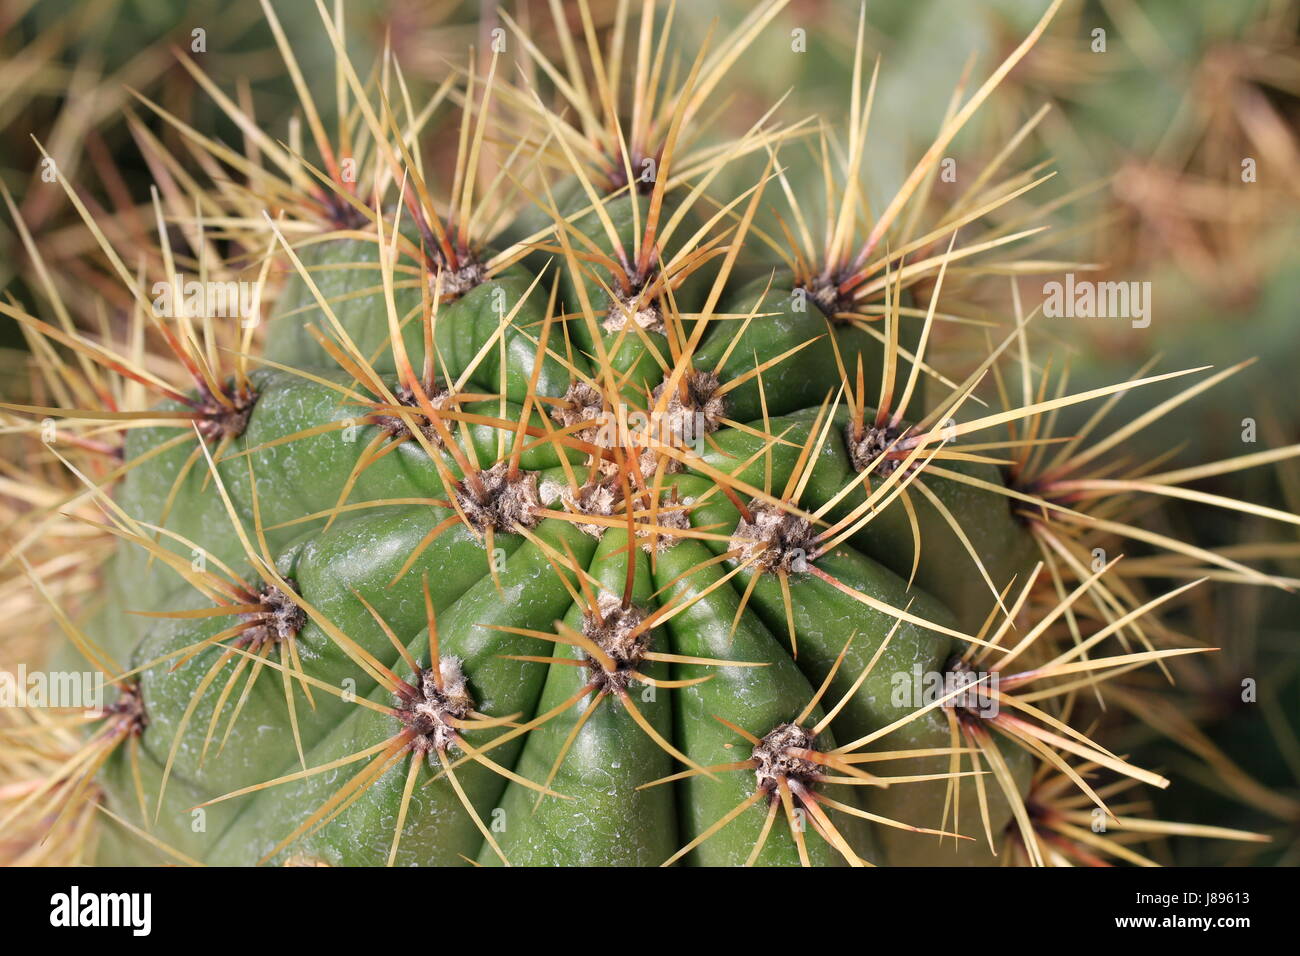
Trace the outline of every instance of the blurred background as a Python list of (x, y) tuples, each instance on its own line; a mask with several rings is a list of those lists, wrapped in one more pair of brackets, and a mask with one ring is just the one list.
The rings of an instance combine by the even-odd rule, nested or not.
[[(1258, 362), (1134, 437), (1123, 452), (1135, 462), (1165, 458), (1165, 467), (1300, 443), (1300, 3), (1295, 0), (1068, 0), (1045, 34), (949, 148), (959, 181), (1015, 141), (1015, 169), (1044, 164), (1054, 179), (996, 214), (1011, 224), (1031, 206), (1045, 209), (1049, 231), (1031, 241), (1039, 258), (1088, 266), (1091, 279), (1151, 282), (1151, 322), (1145, 329), (1112, 319), (1043, 319), (1034, 324), (1035, 348), (1069, 367), (1073, 391), (1114, 382), (1155, 360), (1159, 369)], [(41, 143), (113, 241), (147, 234), (153, 223), (148, 188), (161, 175), (177, 175), (159, 157), (188, 155), (178, 131), (142, 105), (141, 95), (215, 140), (242, 146), (242, 133), (177, 60), (175, 48), (186, 50), (219, 88), (281, 138), (299, 103), (258, 0), (0, 0), (0, 178), (37, 241), (75, 321), (93, 329), (131, 305), (61, 188), (42, 179)], [(1163, 863), (1300, 865), (1300, 596), (1226, 585), (1193, 590), (1173, 611), (1167, 626), (1222, 651), (1178, 660), (1176, 687), (1157, 678), (1121, 691), (1106, 704), (1133, 759), (1180, 782), (1152, 799), (1161, 818), (1269, 832), (1268, 845), (1171, 839), (1156, 852)], [(959, 83), (977, 86), (1025, 36), (1048, 6), (1047, 0), (874, 0), (866, 5), (866, 54), (881, 67), (866, 160), (873, 203), (888, 200), (938, 131)], [(715, 136), (741, 133), (781, 95), (785, 119), (809, 117), (844, 131), (860, 5), (852, 0), (791, 0), (718, 91)], [(499, 20), (496, 3), (348, 0), (346, 41), (358, 62), (369, 64), (390, 48), (418, 101), (465, 62), (469, 46), (484, 51)], [(335, 97), (334, 53), (312, 3), (274, 4), (323, 115)], [(1262, 521), (1172, 501), (1153, 525), (1246, 556), (1262, 540)], [(1004, 328), (1012, 321), (1012, 287), (1032, 307), (1053, 275), (998, 274), (996, 266), (953, 288), (965, 311)], [(1300, 513), (1300, 465), (1285, 463), (1200, 480), (1194, 487)], [(0, 217), (0, 290), (35, 312), (46, 297), (7, 209)], [(751, 11), (745, 0), (688, 0), (674, 10), (682, 39), (723, 33)], [(580, 30), (576, 4), (503, 3), (544, 52), (559, 50), (556, 14)], [(1275, 573), (1300, 578), (1300, 537), (1295, 526), (1272, 524), (1267, 556)], [(30, 356), (18, 324), (0, 318), (0, 375), (18, 382)], [(818, 195), (821, 175), (808, 150), (795, 145), (780, 155), (795, 190)], [(983, 341), (949, 328), (936, 343), (949, 367), (975, 366)], [(456, 149), (454, 120), (433, 117), (424, 148), (434, 162)], [(30, 657), (35, 626), (0, 649), (0, 667)], [(737, 193), (756, 170), (742, 162), (730, 169), (715, 193)], [(590, 0), (596, 25), (613, 23), (617, 3)], [(1256, 699), (1243, 701), (1243, 681), (1255, 681)], [(801, 30), (807, 52), (788, 55)], [(944, 183), (937, 183), (930, 202), (944, 203)]]

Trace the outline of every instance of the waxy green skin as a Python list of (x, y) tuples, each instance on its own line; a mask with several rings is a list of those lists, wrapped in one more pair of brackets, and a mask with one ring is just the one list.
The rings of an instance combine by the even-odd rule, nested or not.
[[(469, 381), (481, 390), (504, 394), (521, 403), (527, 394), (546, 306), (546, 288), (534, 287), (534, 275), (514, 265), (484, 281), (460, 297), (441, 305), (433, 334), (439, 363), (435, 371), (441, 379), (444, 369), (454, 378), (475, 363), (480, 347), (492, 337), (508, 316), (514, 315), (503, 334), (506, 356), (496, 344), (477, 364)], [(308, 247), (299, 258), (360, 354), (381, 374), (392, 375), (396, 367), (390, 335), (389, 313), (378, 270), (376, 241), (334, 238)], [(295, 271), (268, 327), (263, 357), (294, 369), (337, 369), (337, 364), (307, 330), (312, 325), (333, 339), (334, 328), (308, 284)], [(395, 277), (394, 303), (406, 352), (417, 372), (424, 360), (423, 302), (418, 277), (403, 278)], [(541, 395), (562, 395), (570, 374), (555, 356), (546, 356), (535, 390)], [(484, 259), (492, 255), (489, 249), (480, 254)], [(506, 384), (502, 389), (503, 364)]]
[[(766, 391), (768, 415), (778, 415), (821, 404), (830, 388), (844, 379), (840, 364), (854, 382), (860, 356), (868, 390), (879, 385), (882, 376), (884, 321), (874, 324), (882, 339), (850, 324), (827, 317), (810, 295), (795, 286), (790, 275), (778, 272), (752, 281), (722, 299), (720, 311), (741, 317), (713, 323), (695, 359), (696, 369), (713, 370), (726, 358), (720, 374), (724, 381), (742, 376), (762, 362), (804, 345), (796, 355), (762, 372), (762, 390)], [(761, 418), (764, 410), (756, 377), (727, 394), (732, 420), (751, 421)], [(920, 335), (920, 321), (904, 318), (899, 324), (899, 347), (914, 355)], [(896, 375), (905, 382), (912, 364), (900, 355)], [(755, 315), (733, 345), (739, 324), (750, 314)]]
[[(253, 509), (251, 473), (256, 480), (261, 518), (273, 555), (319, 531), (328, 521), (323, 517), (278, 528), (274, 526), (334, 508), (359, 457), (380, 431), (378, 425), (366, 424), (363, 416), (370, 411), (328, 386), (284, 371), (258, 371), (250, 377), (259, 394), (246, 429), (216, 467), (233, 506), (251, 532)], [(201, 458), (185, 477), (166, 526), (185, 541), (164, 537), (159, 542), (189, 559), (196, 548), (203, 559), (232, 565), (246, 559), (225, 505), (212, 483), (206, 462)], [(347, 501), (354, 503), (391, 499), (446, 500), (447, 490), (423, 448), (411, 438), (363, 471)], [(170, 450), (133, 471), (119, 495), (120, 506), (139, 520), (156, 524), (173, 485), (193, 447), (194, 442)], [(132, 610), (163, 611), (181, 580), (155, 560), (152, 567), (143, 549), (121, 549), (114, 560), (113, 576), (122, 582)], [(487, 425), (471, 425), (475, 454), (484, 465), (497, 459), (501, 440), (511, 436)], [(127, 443), (128, 460), (174, 435), (175, 430), (149, 429), (132, 432)], [(558, 453), (554, 445), (539, 445), (521, 455), (521, 465), (534, 471), (559, 465)], [(523, 408), (511, 403), (485, 402), (467, 404), (466, 410), (517, 421)], [(366, 527), (366, 511), (342, 513), (334, 525)], [(270, 443), (333, 422), (338, 429), (276, 445)], [(438, 450), (444, 466), (451, 475), (460, 477), (459, 467), (451, 454)], [(321, 370), (318, 376), (342, 385), (350, 381), (343, 373)], [(534, 410), (531, 421), (540, 428), (540, 413)], [(578, 452), (565, 451), (576, 462)]]
[[(546, 665), (503, 659), (505, 654), (547, 654), (547, 642), (495, 630), (502, 627), (535, 628), (562, 615), (571, 600), (558, 574), (553, 573), (545, 555), (529, 542), (510, 555), (499, 575), (500, 592), (487, 576), (438, 615), (440, 653), (461, 658), (478, 706), (493, 715), (528, 714), (534, 709), (546, 672)], [(334, 823), (297, 844), (294, 850), (336, 865), (380, 865), (387, 859), (407, 767), (404, 759)], [(219, 840), (214, 858), (225, 863), (246, 862), (251, 848), (260, 856), (270, 852), (310, 811), (321, 805), (352, 773), (346, 769), (264, 792), (249, 804), (233, 828)], [(428, 786), (417, 786), (402, 839), (398, 864), (453, 865), (475, 857), (483, 840), (458, 801), (446, 778)], [(398, 728), (394, 718), (355, 706), (344, 720), (332, 725), (308, 755), (308, 766), (324, 764), (391, 737)], [(481, 816), (490, 820), (506, 779), (471, 762), (454, 771)], [(589, 556), (592, 543), (569, 525), (556, 521), (539, 526), (536, 534), (556, 548), (563, 540), (581, 560)], [(427, 665), (427, 635), (421, 627), (407, 647)], [(492, 758), (510, 767), (518, 750), (519, 740), (492, 751)], [(471, 745), (480, 746), (501, 733), (500, 729), (466, 733)], [(392, 696), (380, 688), (369, 695), (375, 702), (390, 704)], [(434, 777), (425, 767), (421, 784)], [(394, 659), (393, 664), (405, 675), (405, 669)]]
[[(889, 615), (869, 608), (809, 573), (792, 573), (790, 585), (799, 666), (819, 685), (850, 635), (858, 631), (830, 688), (831, 700), (848, 692), (894, 623)], [(904, 707), (894, 703), (898, 674), (910, 679), (918, 666), (922, 674), (944, 673), (950, 658), (964, 647), (958, 638), (902, 621), (869, 676), (843, 709), (834, 725), (841, 738), (853, 741), (886, 727), (921, 706), (912, 693)], [(811, 563), (855, 590), (942, 627), (962, 631), (961, 623), (919, 584), (909, 588), (903, 578), (852, 545), (844, 544)], [(871, 811), (913, 825), (944, 829), (943, 812), (947, 787), (946, 781), (900, 784), (885, 790), (867, 789), (864, 796)], [(883, 827), (878, 833), (888, 861), (896, 865), (988, 863), (986, 843), (964, 841), (960, 846)], [(830, 430), (798, 504), (812, 512), (832, 499), (855, 474), (835, 428)], [(762, 446), (759, 439), (738, 429), (715, 433), (716, 449), (704, 456), (707, 462), (760, 488), (766, 480), (768, 464), (762, 457), (744, 466)], [(884, 736), (872, 749), (901, 750), (951, 746), (948, 725), (940, 710), (934, 709)], [(769, 573), (761, 578), (751, 597), (752, 606), (775, 634), (786, 635), (785, 605), (778, 581)], [(728, 499), (715, 494), (707, 505), (691, 512), (695, 527), (734, 528), (740, 516)], [(806, 441), (817, 414), (811, 409), (787, 417), (769, 419), (767, 429), (799, 446)], [(880, 774), (903, 775), (946, 772), (947, 756), (882, 763)], [(798, 457), (798, 448), (779, 444), (770, 455), (771, 488), (782, 490)], [(962, 833), (978, 837), (978, 797), (974, 780), (961, 782)], [(855, 538), (871, 541), (873, 553), (885, 553), (912, 541), (893, 528), (877, 538), (875, 520)], [(1026, 790), (1032, 765), (1024, 751), (1004, 746), (1001, 751), (1022, 790)], [(1010, 821), (1010, 808), (997, 786), (987, 785), (990, 812), (995, 834)], [(941, 595), (964, 575), (980, 581), (972, 563), (967, 567), (950, 560), (934, 584)], [(960, 520), (967, 520), (960, 497), (945, 502)], [(728, 549), (725, 541), (710, 541), (717, 554)], [(753, 572), (745, 571), (738, 576), (745, 584)]]
[[(544, 799), (536, 807), (538, 794), (518, 783), (511, 783), (501, 805), (507, 823), (499, 841), (506, 858), (514, 865), (659, 865), (676, 850), (677, 827), (672, 787), (639, 788), (674, 771), (672, 759), (639, 726), (616, 695), (604, 698), (581, 728), (550, 787), (571, 799)], [(533, 781), (545, 781), (568, 736), (596, 697), (591, 691), (563, 713), (528, 734), (516, 772)], [(603, 535), (589, 569), (604, 590), (621, 594), (626, 564), (626, 532), (613, 529)], [(587, 667), (550, 666), (537, 712), (546, 713), (572, 697), (591, 677)], [(633, 685), (627, 690), (635, 705), (658, 732), (672, 739), (671, 692)], [(650, 606), (652, 588), (644, 553), (634, 553), (638, 571), (631, 598), (636, 606)], [(586, 656), (578, 649), (557, 643), (550, 653), (561, 658), (583, 660)], [(666, 664), (645, 662), (646, 675), (661, 680), (669, 678)], [(581, 632), (583, 611), (574, 605), (565, 616), (566, 625)], [(478, 859), (485, 864), (501, 862), (486, 846)], [(664, 635), (656, 630), (653, 647), (665, 648)]]
[[(1010, 582), (1023, 587), (1037, 560), (1038, 549), (1026, 525), (1013, 514), (1009, 497), (923, 470), (918, 478), (952, 516), (973, 546), (997, 593), (985, 580), (972, 556), (938, 508), (920, 490), (908, 490), (918, 529), (915, 535), (904, 504), (898, 499), (872, 513), (870, 520), (849, 538), (856, 548), (930, 594), (940, 595), (964, 633), (976, 634), (997, 604), (997, 596)], [(848, 408), (837, 408), (821, 449), (813, 480), (805, 494), (817, 507), (831, 500), (858, 477), (847, 450), (846, 434), (851, 418)], [(769, 401), (770, 419), (751, 422), (753, 427), (770, 431), (800, 445), (805, 442), (817, 412), (811, 408), (780, 419), (782, 403)], [(992, 486), (1004, 483), (1000, 469), (988, 463), (942, 460), (935, 463), (944, 469)], [(861, 481), (828, 511), (832, 521), (853, 514), (868, 498), (871, 490), (886, 480), (873, 472), (869, 487)], [(743, 461), (752, 457), (761, 447), (756, 439), (731, 431), (720, 444), (726, 452)], [(763, 469), (761, 460), (741, 474), (753, 484), (761, 484)], [(723, 459), (715, 453), (704, 458), (721, 468)], [(933, 446), (918, 454), (918, 463), (928, 457)], [(866, 421), (873, 419), (874, 409), (865, 409)], [(919, 559), (915, 556), (918, 536), (921, 544)], [(1016, 589), (1004, 602), (1009, 606)]]
[[(346, 326), (364, 355), (383, 348), (376, 360), (391, 363), (391, 351), (386, 347), (389, 337), (388, 314), (382, 286), (378, 241), (358, 238), (327, 238), (296, 248), (298, 258), (334, 314), (346, 316)], [(308, 282), (293, 268), (276, 302), (275, 314), (266, 331), (264, 349), (267, 357), (292, 367), (328, 368), (336, 364), (308, 331), (309, 325), (328, 333), (332, 328)], [(394, 276), (394, 303), (399, 320), (418, 313), (422, 300), (418, 276)]]
[[(264, 666), (222, 745), (243, 681), (226, 697), (205, 757), (202, 752), (212, 713), (238, 655), (203, 689), (222, 648), (207, 646), (173, 669), (181, 654), (233, 625), (232, 616), (157, 620), (125, 611), (178, 611), (209, 606), (176, 574), (134, 548), (122, 548), (111, 570), (112, 601), (98, 620), (117, 657), (140, 669), (148, 724), (140, 740), (140, 774), (149, 807), (141, 814), (125, 750), (116, 753), (101, 777), (117, 811), (196, 860), (227, 864), (308, 860), (340, 865), (381, 865), (388, 859), (411, 760), (422, 760), (394, 862), (419, 866), (498, 862), (434, 755), (393, 752), (352, 806), (286, 847), (278, 846), (401, 733), (393, 691), (366, 672), (314, 618), (295, 637), (305, 673), (351, 696), (291, 686), (303, 758), (297, 754), (281, 672)], [(569, 522), (548, 517), (525, 536), (500, 530), (490, 555), (479, 537), (457, 524), (438, 537), (402, 576), (398, 572), (428, 532), (452, 512), (434, 503), (383, 504), (342, 513), (329, 525), (314, 512), (330, 510), (377, 427), (360, 421), (366, 410), (327, 385), (271, 368), (253, 373), (258, 399), (246, 428), (216, 467), (237, 516), (252, 535), (254, 488), (271, 555), (308, 607), (405, 681), (415, 677), (360, 598), (367, 600), (422, 666), (429, 665), (423, 580), (436, 610), (440, 655), (460, 659), (478, 711), (522, 723), (564, 702), (582, 686), (587, 668), (512, 659), (521, 655), (575, 658), (572, 647), (515, 631), (553, 632), (558, 621), (581, 627), (571, 572), (558, 570), (554, 555), (567, 554), (612, 593), (622, 594), (627, 557), (625, 532), (608, 529), (599, 541)], [(648, 663), (650, 677), (708, 682), (670, 689), (631, 684), (632, 702), (671, 743), (702, 767), (748, 759), (751, 745), (715, 717), (760, 737), (802, 712), (850, 634), (856, 634), (843, 666), (807, 727), (851, 685), (895, 623), (808, 574), (791, 577), (798, 650), (791, 648), (779, 586), (766, 574), (736, 619), (750, 570), (714, 588), (729, 566), (701, 566), (727, 542), (684, 538), (651, 557), (638, 547), (632, 599), (649, 610), (687, 594), (704, 596), (655, 628), (652, 650), (765, 667)], [(538, 794), (449, 748), (457, 782), (512, 864), (658, 864), (756, 792), (753, 771), (719, 771), (645, 789), (643, 785), (683, 769), (638, 727), (620, 699), (611, 696), (589, 717), (552, 784), (557, 793), (532, 810)], [(943, 563), (911, 589), (897, 573), (906, 542), (886, 512), (816, 565), (846, 584), (948, 629), (955, 625), (950, 612), (920, 585), (947, 597)], [(877, 730), (910, 709), (891, 702), (889, 675), (912, 668), (942, 669), (958, 644), (940, 631), (904, 623), (870, 677), (815, 742), (824, 751)], [(164, 545), (188, 557), (191, 545), (259, 585), (202, 459), (181, 485), (166, 527), (186, 540), (163, 539)], [(771, 430), (800, 442), (838, 368), (826, 339), (763, 375)], [(504, 287), (511, 308), (532, 280), (519, 268), (440, 308), (436, 335), (442, 359), (457, 377), (501, 325), (492, 290)], [(361, 475), (347, 503), (447, 497), (425, 449), (408, 440)], [(507, 330), (505, 401), (482, 402), (482, 413), (517, 421), (532, 369), (545, 298), (536, 289)], [(541, 784), (591, 694), (544, 724), (491, 749), (490, 759)], [(918, 783), (888, 788), (834, 787), (833, 798), (917, 825), (940, 826), (945, 783)], [(756, 319), (722, 370), (724, 382), (802, 341), (823, 318), (783, 308), (773, 320)], [(873, 862), (933, 862), (939, 841), (829, 812), (856, 853)], [(193, 443), (171, 449), (130, 472), (118, 498), (137, 520), (155, 522)], [(750, 856), (769, 808), (763, 798), (685, 858), (702, 865), (741, 865)], [(386, 309), (373, 292), (336, 305), (340, 320), (385, 375)], [(293, 314), (273, 320), (268, 358), (341, 384), (351, 381), (292, 329)], [(805, 489), (804, 508), (828, 499), (854, 475), (841, 444), (829, 440)], [(731, 530), (740, 516), (705, 476), (688, 473), (671, 478), (682, 495), (708, 498), (690, 520)], [(880, 740), (882, 749), (948, 746), (947, 724), (935, 711)], [(729, 472), (754, 451), (754, 436), (726, 427), (713, 435), (706, 461)], [(622, 338), (617, 361), (640, 371), (642, 395), (660, 376), (645, 339)], [(483, 468), (510, 452), (513, 429), (470, 428), (475, 455)], [(331, 298), (375, 286), (376, 272), (321, 271), (322, 293)], [(797, 865), (796, 841), (778, 820), (757, 863)], [(545, 444), (523, 454), (522, 467), (559, 478), (559, 452)], [(760, 420), (753, 383), (728, 394), (732, 420)], [(570, 371), (548, 357), (537, 391), (557, 397), (569, 386)], [(126, 455), (133, 460), (176, 433), (172, 429), (134, 431)], [(878, 347), (836, 328), (844, 355), (861, 348), (868, 376), (879, 366)], [(843, 857), (810, 828), (804, 834), (812, 863), (839, 866)], [(878, 766), (882, 775), (943, 771), (944, 757)], [(773, 488), (782, 488), (798, 450), (780, 445), (772, 452)], [(361, 262), (359, 249), (321, 243), (317, 265)], [(355, 425), (349, 441), (341, 429), (268, 447), (268, 443), (332, 421)], [(472, 375), (474, 391), (501, 392), (500, 366), (491, 364)], [(718, 322), (696, 360), (721, 360), (725, 330)], [(962, 783), (963, 831), (976, 836), (974, 788)], [(501, 727), (465, 732), (471, 747), (481, 748), (507, 732)], [(571, 357), (576, 371), (593, 376), (594, 341)], [(403, 333), (417, 369), (423, 348), (416, 320)], [(1010, 815), (991, 785), (992, 824), (999, 833)], [(1027, 760), (1004, 747), (1017, 779), (1027, 786)], [(155, 808), (164, 768), (179, 739), (162, 806)], [(959, 861), (984, 861), (979, 843), (964, 843)], [(290, 780), (230, 799), (220, 797), (288, 775)], [(738, 294), (738, 312), (754, 309), (752, 288)], [(762, 486), (761, 458), (743, 477)], [(460, 477), (453, 457), (438, 449), (451, 476)], [(963, 503), (954, 495), (949, 504), (964, 521)]]
[[(747, 744), (716, 718), (720, 717), (759, 736), (769, 729), (797, 719), (814, 693), (814, 686), (752, 609), (746, 608), (737, 621), (741, 598), (732, 586), (715, 588), (668, 623), (676, 653), (713, 659), (729, 657), (768, 665), (760, 668), (711, 668), (700, 665), (680, 665), (673, 671), (678, 680), (713, 675), (708, 682), (678, 690), (674, 696), (681, 748), (701, 766), (724, 764), (747, 756)], [(716, 778), (694, 777), (681, 783), (684, 822), (692, 834), (702, 832), (754, 792), (754, 778), (748, 770), (719, 773)], [(716, 566), (682, 577), (711, 556), (704, 543), (686, 539), (660, 555), (655, 568), (655, 585), (681, 601), (708, 590), (726, 571)], [(690, 853), (688, 863), (710, 866), (733, 865), (748, 860), (759, 836), (767, 807), (764, 800)], [(871, 830), (861, 819), (832, 809), (828, 815), (861, 858), (880, 859)], [(787, 827), (774, 826), (756, 865), (797, 865), (799, 859), (794, 838)], [(810, 835), (806, 846), (814, 865), (844, 865), (842, 856), (820, 839)], [(847, 805), (862, 807), (858, 788), (847, 787), (835, 796)], [(834, 749), (834, 732), (824, 730), (814, 743), (821, 749)], [(814, 727), (824, 714), (819, 705), (803, 724)]]

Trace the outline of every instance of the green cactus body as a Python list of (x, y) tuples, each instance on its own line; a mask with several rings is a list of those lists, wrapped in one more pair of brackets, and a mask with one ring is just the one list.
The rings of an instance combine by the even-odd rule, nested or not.
[[(890, 606), (910, 609), (915, 622), (897, 622), (808, 574), (789, 575), (793, 642), (776, 576), (712, 558), (730, 547), (725, 536), (629, 543), (626, 527), (586, 527), (550, 516), (492, 529), (491, 545), (451, 505), (463, 489), (463, 454), (484, 471), (509, 456), (528, 395), (560, 398), (571, 385), (571, 370), (550, 354), (536, 370), (542, 297), (518, 266), (439, 308), (433, 331), (441, 373), (491, 397), (458, 406), (481, 420), (456, 429), (459, 456), (435, 441), (441, 467), (411, 438), (358, 471), (385, 426), (305, 328), (328, 325), (314, 292), (296, 276), (268, 333), (266, 356), (279, 366), (251, 376), (255, 398), (243, 427), (211, 474), (202, 461), (181, 475), (193, 448), (177, 446), (131, 470), (119, 498), (126, 512), (151, 523), (170, 496), (165, 547), (230, 570), (263, 594), (284, 634), (234, 653), (219, 645), (240, 615), (151, 618), (123, 613), (197, 611), (211, 603), (136, 549), (122, 548), (114, 567), (113, 651), (141, 670), (143, 791), (164, 796), (144, 813), (160, 837), (188, 856), (225, 864), (307, 860), (336, 864), (381, 864), (389, 858), (399, 822), (396, 863), (657, 864), (676, 858), (703, 864), (743, 864), (761, 842), (760, 864), (843, 863), (846, 854), (901, 863), (983, 857), (922, 835), (866, 823), (864, 812), (940, 829), (947, 786), (943, 781), (842, 789), (817, 819), (800, 817), (801, 833), (769, 823), (783, 798), (755, 769), (716, 769), (662, 782), (683, 769), (741, 764), (758, 748), (735, 729), (759, 739), (798, 720), (853, 634), (827, 696), (792, 730), (820, 752), (879, 730), (908, 711), (891, 702), (891, 674), (947, 667), (955, 619), (942, 602), (902, 579), (905, 530), (886, 514), (816, 561), (824, 572)], [(699, 500), (689, 523), (733, 533), (742, 515), (708, 476), (712, 467), (754, 485), (784, 486), (816, 415), (820, 387), (839, 375), (821, 311), (799, 313), (789, 290), (768, 292), (777, 314), (752, 321), (724, 362), (730, 324), (719, 322), (696, 356), (696, 369), (719, 368), (717, 387), (810, 338), (815, 344), (764, 376), (767, 423), (754, 388), (743, 385), (725, 395), (726, 417), (755, 424), (712, 431), (698, 469), (659, 476), (670, 502)], [(395, 387), (386, 308), (366, 242), (339, 239), (307, 246), (299, 257), (360, 352)], [(519, 457), (523, 487), (538, 480), (537, 507), (564, 508), (555, 489), (587, 459), (579, 447), (536, 441)], [(800, 505), (812, 509), (830, 501), (854, 473), (836, 427), (810, 474)], [(880, 742), (887, 749), (945, 747), (949, 730), (937, 710)], [(396, 295), (406, 349), (417, 368), (424, 350), (419, 291), (403, 287)], [(842, 358), (879, 373), (882, 348), (862, 332), (835, 329)], [(267, 595), (272, 584), (247, 556), (256, 532), (295, 599)], [(553, 634), (606, 634), (619, 648), (606, 664)], [(572, 371), (595, 378), (599, 345), (575, 327)], [(105, 770), (106, 785), (127, 807), (137, 783), (120, 755)], [(628, 362), (642, 362), (657, 340), (609, 336)], [(456, 742), (436, 742), (472, 712), (512, 722), (458, 732)], [(753, 459), (757, 428), (788, 437), (763, 463)], [(617, 645), (620, 627), (664, 615), (629, 647)], [(134, 431), (127, 459), (148, 455), (162, 434)], [(942, 773), (946, 757), (905, 760), (906, 773)], [(924, 582), (945, 598), (943, 565), (923, 562)], [(536, 435), (554, 427), (533, 399), (528, 417)], [(434, 615), (439, 661), (431, 664), (425, 589)], [(755, 312), (756, 283), (736, 294), (737, 312)], [(842, 710), (813, 736), (827, 703), (846, 693)], [(852, 686), (888, 635), (890, 645), (861, 687)], [(646, 360), (641, 401), (664, 373)], [(1010, 818), (1005, 801), (993, 800), (990, 813), (999, 831)], [(731, 822), (682, 856), (677, 854), (730, 813)], [(973, 783), (965, 781), (960, 797), (974, 807)], [(1022, 782), (1026, 760), (1010, 758)]]

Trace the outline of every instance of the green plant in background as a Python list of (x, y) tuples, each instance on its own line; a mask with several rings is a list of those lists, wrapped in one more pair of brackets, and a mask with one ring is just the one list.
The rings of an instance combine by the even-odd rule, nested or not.
[[(338, 78), (333, 131), (271, 6), (265, 11), (310, 134), (277, 138), (193, 65), (190, 71), (245, 138), (241, 153), (148, 103), (185, 145), (169, 154), (142, 123), (133, 130), (163, 176), (149, 206), (158, 244), (142, 260), (59, 180), (132, 302), (127, 333), (76, 331), (53, 285), (42, 286), (52, 320), (0, 303), (34, 342), (32, 366), (45, 400), (5, 403), (27, 456), (57, 459), (73, 487), (46, 495), (14, 520), (22, 580), (69, 638), (61, 666), (94, 666), (115, 689), (81, 745), (9, 799), (0, 823), (73, 835), (101, 862), (585, 865), (1148, 862), (1132, 843), (1178, 833), (1250, 843), (1249, 831), (1141, 819), (1107, 804), (1133, 784), (1165, 789), (1171, 781), (1124, 758), (1090, 724), (1113, 680), (1204, 652), (1151, 613), (1192, 593), (1195, 581), (1147, 596), (1178, 561), (1228, 581), (1286, 587), (1287, 579), (1149, 527), (1144, 514), (1172, 497), (1295, 525), (1294, 514), (1183, 489), (1192, 478), (1261, 463), (1229, 460), (1188, 474), (1134, 469), (1115, 451), (1225, 376), (1197, 370), (1141, 374), (1082, 391), (1030, 355), (1028, 314), (1015, 299), (1010, 334), (986, 329), (975, 359), (946, 369), (930, 347), (939, 327), (971, 325), (946, 307), (945, 282), (1045, 271), (1020, 248), (1038, 226), (999, 217), (1044, 183), (1040, 169), (1007, 173), (1008, 148), (937, 212), (930, 208), (945, 150), (1038, 41), (1060, 3), (1052, 4), (995, 71), (951, 100), (931, 145), (882, 203), (871, 202), (878, 86), (860, 17), (843, 123), (772, 125), (766, 109), (735, 138), (710, 136), (714, 102), (785, 4), (773, 0), (716, 43), (685, 52), (672, 30), (675, 7), (620, 5), (604, 37), (587, 9), (553, 56), (511, 17), (488, 55), (423, 96), (392, 61), (359, 72), (341, 19), (319, 7)], [(59, 570), (23, 555), (70, 524), (116, 543), (80, 620), (58, 608)], [(1175, 397), (1116, 425), (1113, 406), (1190, 375)], [(443, 154), (426, 158), (420, 140), (449, 101), (460, 106)], [(1155, 557), (1129, 574), (1115, 541), (1137, 542)], [(809, 155), (819, 178), (811, 188), (784, 164), (791, 151)], [(85, 806), (102, 805), (115, 822), (92, 843)], [(1059, 417), (1077, 407), (1092, 415), (1078, 432), (1061, 432)], [(1079, 826), (1100, 813), (1119, 837)]]

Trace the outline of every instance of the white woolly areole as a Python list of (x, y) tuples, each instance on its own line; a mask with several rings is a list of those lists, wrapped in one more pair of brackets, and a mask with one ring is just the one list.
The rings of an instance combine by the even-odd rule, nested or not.
[(586, 658), (592, 681), (602, 690), (617, 693), (623, 691), (633, 679), (632, 671), (638, 667), (650, 645), (651, 637), (650, 629), (636, 633), (647, 613), (635, 605), (624, 608), (620, 596), (602, 591), (597, 599), (599, 617), (589, 612), (583, 618), (582, 633), (604, 651), (615, 665), (610, 669), (591, 656)]
[(729, 550), (738, 551), (738, 559), (743, 563), (754, 563), (763, 571), (806, 572), (817, 547), (816, 532), (809, 521), (754, 498), (748, 505), (753, 521), (742, 516), (729, 543)]
[(477, 477), (483, 488), (483, 497), (477, 496), (468, 481), (452, 491), (468, 523), (479, 532), (488, 530), (513, 531), (518, 525), (529, 529), (539, 522), (537, 511), (541, 504), (538, 488), (538, 476), (536, 472), (520, 471), (512, 478), (509, 473), (509, 463), (503, 460), (491, 468), (479, 472)]
[[(468, 690), (461, 659), (449, 655), (439, 658), (437, 676), (432, 667), (422, 669), (417, 676), (414, 696), (404, 688), (398, 695), (397, 717), (415, 734), (412, 745), (417, 751), (432, 755), (434, 751), (445, 751), (455, 743), (457, 732), (453, 721), (465, 719), (474, 710), (474, 703)], [(438, 688), (438, 678), (443, 686)]]

